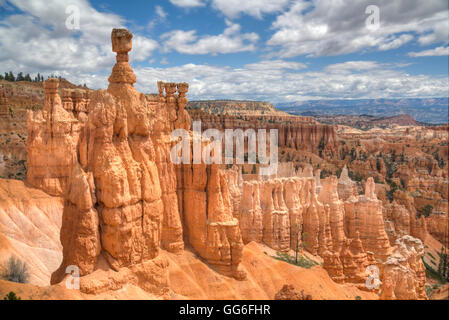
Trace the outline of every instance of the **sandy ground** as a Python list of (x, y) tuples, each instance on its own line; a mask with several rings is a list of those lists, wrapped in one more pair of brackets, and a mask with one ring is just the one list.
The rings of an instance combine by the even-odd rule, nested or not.
[[(188, 250), (179, 255), (162, 252), (169, 260), (169, 279), (171, 292), (168, 297), (174, 299), (273, 299), (275, 294), (286, 284), (294, 285), (297, 290), (304, 290), (304, 293), (312, 295), (313, 299), (355, 300), (358, 295), (362, 300), (371, 299), (379, 299), (377, 294), (362, 291), (351, 285), (339, 285), (332, 281), (325, 270), (320, 266), (316, 266), (310, 269), (301, 268), (275, 259), (265, 253), (268, 248), (262, 244), (250, 243), (244, 248), (243, 257), (243, 267), (248, 273), (247, 281), (239, 281), (219, 274), (203, 262), (193, 253)], [(28, 284), (22, 284), (0, 281), (0, 298), (12, 290), (23, 299), (90, 299), (94, 300), (101, 299), (160, 299), (160, 298), (144, 291), (136, 286), (128, 284), (118, 291), (108, 291), (98, 295), (91, 295), (83, 294), (76, 290), (66, 290), (64, 283), (58, 285), (46, 287), (40, 287)]]
[(49, 285), (51, 273), (58, 268), (62, 260), (62, 246), (59, 240), (63, 208), (63, 198), (52, 197), (39, 190), (27, 187), (22, 181), (0, 179), (0, 265), (13, 256), (27, 263), (30, 276), (29, 282), (36, 285), (45, 286)]

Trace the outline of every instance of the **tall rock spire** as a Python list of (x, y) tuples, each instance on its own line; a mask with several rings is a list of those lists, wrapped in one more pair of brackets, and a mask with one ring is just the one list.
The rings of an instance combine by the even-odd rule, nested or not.
[(136, 81), (136, 77), (129, 63), (129, 57), (128, 52), (132, 51), (132, 40), (133, 36), (131, 32), (126, 29), (113, 29), (111, 34), (112, 46), (112, 50), (117, 53), (116, 60), (117, 61), (113, 68), (112, 73), (108, 80), (110, 84), (115, 83), (122, 83), (129, 84), (133, 85)]

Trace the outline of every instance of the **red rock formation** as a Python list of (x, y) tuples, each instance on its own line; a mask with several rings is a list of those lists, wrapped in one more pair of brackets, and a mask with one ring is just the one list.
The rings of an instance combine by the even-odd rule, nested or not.
[(447, 213), (445, 214), (433, 214), (426, 218), (425, 217), (426, 222), (426, 226), (429, 233), (439, 241), (447, 247), (449, 247), (449, 218)]
[(405, 235), (411, 235), (411, 220), (412, 218), (407, 208), (399, 204), (395, 201), (392, 203), (384, 206), (386, 223), (390, 228), (388, 233), (390, 240), (390, 244), (394, 246), (396, 239)]
[(0, 117), (2, 118), (9, 117), (10, 114), (9, 109), (8, 101), (5, 90), (3, 87), (0, 87)]
[(284, 189), (285, 203), (288, 209), (289, 214), (290, 230), (290, 247), (295, 250), (300, 245), (303, 226), (303, 214), (305, 207), (303, 203), (300, 198), (300, 193), (305, 183), (305, 179), (292, 178), (294, 179), (287, 179), (284, 185)]
[(422, 242), (418, 239), (408, 236), (404, 236), (396, 240), (393, 254), (389, 256), (383, 266), (381, 293), (380, 298), (384, 300), (391, 300), (395, 299), (402, 300), (408, 300), (427, 299), (424, 288), (426, 279), (425, 272), (425, 268), (421, 259), (424, 252), (424, 248)]
[(263, 219), (261, 207), (260, 202), (260, 183), (254, 181), (252, 182), (244, 182), (243, 185), (242, 200), (240, 205), (239, 216), (238, 215), (242, 235), (242, 239), (245, 244), (253, 241), (261, 243), (263, 239)]
[(284, 285), (279, 292), (277, 292), (274, 298), (274, 300), (312, 300), (312, 296), (310, 295), (305, 295), (303, 289), (301, 292), (297, 291), (293, 285)]
[(264, 129), (268, 131), (272, 129), (277, 129), (279, 138), (278, 142), (280, 148), (292, 148), (298, 150), (306, 150), (311, 152), (318, 153), (318, 147), (321, 141), (324, 143), (324, 154), (336, 150), (336, 143), (337, 139), (334, 127), (317, 123), (312, 118), (288, 116), (286, 118), (271, 116), (237, 117), (225, 115), (218, 117), (214, 115), (199, 112), (191, 111), (191, 115), (194, 120), (201, 120), (202, 130), (204, 131), (210, 128), (221, 130), (232, 129), (241, 129), (245, 130), (251, 128), (255, 130)]
[(366, 269), (369, 264), (368, 257), (363, 247), (362, 243), (360, 239), (359, 232), (357, 231), (354, 239), (345, 241), (340, 255), (343, 267), (343, 272), (345, 276), (345, 281), (352, 283), (360, 283), (365, 284), (366, 280)]
[(238, 279), (243, 279), (247, 276), (240, 268), (243, 244), (238, 222), (233, 216), (231, 201), (226, 179), (226, 173), (220, 170), (217, 165), (192, 164), (190, 165), (182, 165), (179, 170), (179, 175), (183, 182), (182, 190), (177, 191), (182, 193), (183, 202), (182, 209), (186, 238), (188, 242), (200, 256), (222, 273), (233, 276)]
[(58, 196), (63, 196), (66, 194), (69, 181), (69, 177), (75, 165), (78, 161), (79, 139), (82, 129), (82, 124), (70, 113), (63, 108), (62, 102), (57, 92), (59, 84), (57, 79), (49, 79), (44, 83), (45, 97), (43, 110), (34, 112), (29, 110), (27, 116), (28, 137), (27, 138), (27, 163), (28, 167), (27, 178), (27, 183), (46, 192), (51, 195)]
[(378, 200), (375, 194), (375, 185), (373, 179), (369, 178), (366, 183), (365, 190), (365, 195), (360, 196), (356, 199), (352, 198), (353, 199), (345, 202), (345, 229), (346, 235), (350, 238), (355, 238), (357, 230), (360, 234), (360, 238), (366, 251), (374, 252), (376, 259), (386, 260), (391, 250), (389, 239), (386, 233), (382, 210), (382, 202)]
[[(314, 177), (312, 166), (306, 166), (297, 177), (243, 182), (238, 167), (226, 172), (217, 165), (191, 164), (173, 165), (170, 156), (172, 129), (190, 129), (190, 117), (185, 109), (188, 84), (158, 83), (159, 95), (143, 95), (134, 88), (136, 78), (128, 62), (132, 36), (127, 30), (115, 29), (112, 34), (113, 51), (117, 53), (117, 62), (109, 79), (109, 89), (92, 92), (88, 97), (78, 91), (63, 91), (62, 101), (57, 92), (58, 82), (54, 79), (45, 82), (45, 106), (42, 112), (28, 114), (29, 131), (28, 142), (29, 169), (27, 182), (52, 194), (65, 197), (61, 236), (64, 257), (61, 266), (52, 276), (52, 283), (60, 282), (64, 278), (67, 265), (78, 265), (82, 276), (82, 291), (99, 292), (108, 288), (117, 288), (128, 281), (152, 292), (168, 292), (167, 260), (158, 256), (161, 248), (176, 253), (182, 252), (185, 244), (191, 246), (199, 256), (221, 273), (243, 280), (247, 276), (241, 266), (243, 244), (253, 241), (262, 242), (278, 251), (295, 250), (300, 238), (307, 251), (324, 259), (323, 265), (335, 281), (365, 284), (367, 265), (383, 266), (386, 283), (383, 289), (384, 298), (422, 297), (423, 271), (419, 259), (422, 254), (417, 241), (398, 236), (409, 233), (420, 238), (426, 235), (425, 219), (414, 221), (414, 213), (408, 216), (404, 211), (407, 207), (400, 198), (384, 211), (392, 225), (393, 237), (388, 237), (382, 210), (382, 202), (376, 198), (374, 180), (370, 177), (365, 184), (365, 195), (359, 196), (354, 182), (350, 180), (345, 166), (339, 181), (333, 176), (321, 181), (319, 170)], [(252, 119), (248, 127), (280, 130), (281, 145), (299, 149), (306, 145), (315, 153), (320, 142), (327, 144), (324, 151), (333, 149), (336, 140), (334, 129), (298, 119), (280, 125)], [(210, 119), (204, 130), (211, 126), (218, 128), (239, 128), (243, 123), (225, 117)], [(396, 243), (395, 251), (403, 257), (391, 256), (391, 241)], [(402, 284), (401, 273), (406, 273), (407, 285)]]
[[(128, 53), (131, 49), (131, 32), (121, 29), (114, 29), (112, 33), (113, 51), (117, 52), (117, 62), (109, 79), (110, 83), (108, 91), (101, 90), (92, 93), (88, 109), (89, 115), (86, 121), (85, 139), (78, 139), (80, 152), (64, 154), (70, 156), (71, 162), (62, 170), (65, 176), (69, 177), (65, 195), (66, 200), (61, 238), (64, 249), (64, 259), (59, 269), (53, 274), (52, 283), (59, 282), (65, 274), (66, 265), (78, 265), (82, 276), (95, 270), (100, 251), (111, 267), (116, 270), (136, 265), (156, 257), (161, 247), (176, 253), (183, 249), (182, 227), (178, 207), (177, 185), (175, 168), (170, 160), (170, 133), (176, 119), (181, 124), (189, 119), (184, 110), (186, 86), (182, 83), (179, 97), (174, 97), (177, 84), (161, 84), (168, 94), (155, 100), (148, 99), (134, 88), (135, 76), (128, 62)], [(75, 116), (64, 109), (53, 85), (57, 81), (51, 80), (45, 86), (52, 88), (51, 92), (46, 89), (46, 108), (43, 113), (60, 115), (76, 123)], [(75, 101), (73, 111), (80, 119), (85, 110), (82, 101)], [(47, 117), (46, 128), (50, 133), (59, 119), (54, 116)], [(76, 141), (71, 131), (61, 134), (62, 141)], [(30, 145), (38, 147), (40, 141), (32, 136)], [(64, 163), (64, 159), (56, 158), (55, 163)], [(37, 176), (30, 174), (33, 182)], [(52, 134), (49, 141), (54, 142)], [(31, 155), (32, 161), (37, 159)]]
[(333, 246), (333, 252), (340, 252), (344, 243), (346, 238), (344, 232), (344, 206), (343, 202), (339, 199), (338, 192), (338, 180), (336, 176), (332, 176), (325, 179), (322, 184), (322, 188), (320, 194), (319, 192), (318, 200), (322, 203), (329, 206), (330, 212), (330, 223)]
[[(345, 276), (342, 262), (340, 256), (340, 252), (335, 253), (330, 251), (326, 251), (323, 255), (323, 268), (327, 271), (329, 275), (335, 282), (339, 283), (343, 283), (345, 280)], [(346, 245), (346, 240), (344, 245), (345, 247)]]
[(342, 201), (346, 201), (350, 198), (354, 196), (355, 198), (358, 195), (356, 186), (355, 182), (350, 179), (348, 174), (348, 170), (346, 166), (346, 164), (342, 170), (340, 177), (338, 181), (338, 195), (339, 197)]
[(260, 193), (260, 197), (262, 212), (264, 230), (263, 231), (263, 242), (275, 249), (281, 251), (287, 251), (290, 247), (290, 225), (288, 209), (285, 204), (284, 197), (284, 188), (282, 180), (274, 179), (276, 180), (266, 181), (261, 184)]

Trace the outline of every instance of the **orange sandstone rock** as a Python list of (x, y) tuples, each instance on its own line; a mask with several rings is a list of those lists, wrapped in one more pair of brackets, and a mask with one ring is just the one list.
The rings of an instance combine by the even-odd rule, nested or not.
[(293, 285), (284, 285), (280, 291), (275, 295), (274, 300), (312, 300), (312, 296), (304, 294), (304, 290), (300, 291), (302, 292), (297, 291)]
[(383, 268), (381, 294), (380, 298), (384, 300), (390, 300), (394, 299), (403, 300), (408, 300), (427, 299), (424, 288), (426, 279), (425, 274), (425, 268), (421, 259), (424, 249), (422, 242), (420, 240), (407, 235), (397, 239), (393, 254), (385, 261)]

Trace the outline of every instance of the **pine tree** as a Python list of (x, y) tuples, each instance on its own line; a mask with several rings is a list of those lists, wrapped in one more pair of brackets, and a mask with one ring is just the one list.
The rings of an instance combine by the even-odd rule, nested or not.
[(22, 72), (19, 72), (17, 76), (16, 82), (17, 81), (24, 81), (24, 77)]
[(449, 282), (449, 259), (446, 248), (442, 247), (441, 249), (439, 266), (438, 267), (438, 274), (447, 281)]
[(5, 294), (4, 300), (21, 300), (21, 297), (18, 296), (13, 292), (12, 291), (10, 292), (6, 295)]
[(443, 262), (444, 258), (443, 260), (444, 254), (444, 247), (441, 248), (441, 249), (439, 265), (438, 266), (438, 274), (443, 275), (444, 273), (444, 264)]
[(26, 77), (25, 75), (24, 80), (28, 82), (32, 82), (32, 80), (30, 74), (26, 74)]
[(447, 253), (445, 252), (443, 255), (443, 271), (442, 276), (446, 279), (448, 279), (449, 278), (448, 257)]
[(9, 74), (9, 81), (14, 82), (15, 80), (16, 82), (15, 77), (12, 71), (10, 71)]

